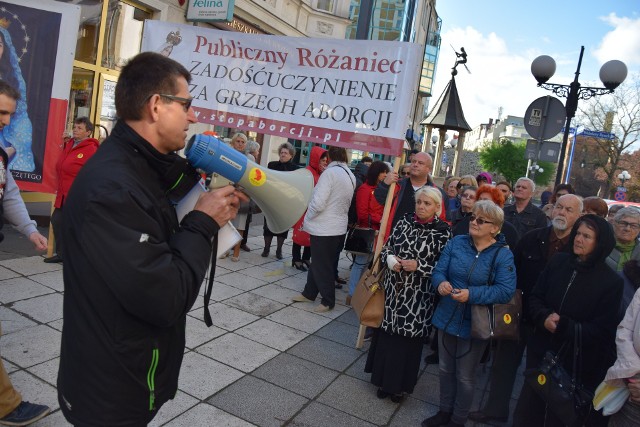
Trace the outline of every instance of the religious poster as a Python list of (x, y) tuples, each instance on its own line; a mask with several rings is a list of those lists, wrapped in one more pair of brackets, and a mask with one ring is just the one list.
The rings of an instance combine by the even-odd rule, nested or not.
[(0, 132), (0, 143), (9, 156), (9, 167), (21, 190), (55, 192), (55, 156), (47, 156), (47, 151), (57, 152), (55, 144), (60, 144), (65, 120), (75, 46), (75, 31), (62, 32), (61, 28), (78, 28), (79, 7), (46, 0), (0, 0), (0, 78), (18, 90), (20, 98), (17, 102), (16, 111), (11, 118), (11, 123)]

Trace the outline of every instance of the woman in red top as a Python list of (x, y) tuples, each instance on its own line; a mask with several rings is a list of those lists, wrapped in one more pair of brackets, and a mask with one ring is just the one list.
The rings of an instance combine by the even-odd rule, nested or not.
[(94, 127), (90, 120), (86, 117), (80, 117), (75, 119), (72, 131), (72, 138), (66, 138), (64, 141), (63, 150), (56, 165), (56, 171), (58, 179), (58, 184), (55, 202), (53, 203), (55, 208), (51, 216), (51, 221), (56, 241), (56, 255), (44, 259), (44, 262), (49, 263), (62, 262), (63, 258), (62, 225), (62, 210), (65, 200), (73, 182), (79, 171), (89, 158), (93, 156), (99, 147), (99, 140), (89, 137), (93, 133)]
[[(371, 164), (367, 173), (367, 180), (357, 189), (356, 198), (357, 226), (365, 228), (372, 228), (379, 231), (384, 207), (385, 206), (378, 203), (374, 197), (373, 193), (379, 182), (383, 181), (389, 171), (387, 164), (381, 161), (376, 161)], [(371, 255), (356, 255), (349, 279), (349, 295), (347, 303), (350, 303), (350, 299), (354, 292), (355, 288), (363, 273), (365, 268), (371, 260)]]
[[(293, 227), (292, 264), (295, 268), (301, 271), (307, 271), (310, 266), (311, 253), (310, 242), (310, 235), (306, 232), (302, 230), (303, 222), (306, 211)], [(306, 168), (311, 172), (314, 178), (314, 185), (317, 184), (320, 175), (326, 168), (329, 162), (327, 150), (318, 146), (314, 146), (311, 150), (309, 158), (309, 163)]]

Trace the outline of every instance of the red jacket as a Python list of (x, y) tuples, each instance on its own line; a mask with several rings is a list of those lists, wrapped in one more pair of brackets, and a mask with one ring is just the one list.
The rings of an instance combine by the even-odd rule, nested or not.
[(365, 182), (358, 188), (356, 195), (356, 209), (358, 221), (357, 225), (361, 227), (370, 227), (376, 230), (379, 230), (384, 208), (384, 206), (378, 203), (373, 194), (376, 187), (372, 186)]
[(65, 141), (65, 145), (56, 165), (56, 169), (58, 180), (58, 185), (56, 197), (54, 204), (54, 208), (61, 208), (74, 180), (82, 166), (85, 164), (88, 159), (94, 155), (99, 147), (99, 141), (93, 138), (86, 138), (80, 142), (77, 146), (73, 147), (73, 139), (69, 139)]

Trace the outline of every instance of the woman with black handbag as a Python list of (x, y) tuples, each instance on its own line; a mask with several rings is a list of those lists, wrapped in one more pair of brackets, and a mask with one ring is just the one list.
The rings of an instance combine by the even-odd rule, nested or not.
[[(378, 203), (373, 194), (378, 183), (384, 179), (389, 171), (387, 164), (382, 161), (375, 161), (369, 167), (367, 173), (366, 180), (358, 189), (355, 196), (356, 200), (357, 223), (355, 227), (374, 230), (372, 238), (375, 240), (375, 236), (380, 227), (384, 206)], [(354, 260), (350, 275), (348, 289), (347, 305), (350, 305), (351, 298), (360, 279), (365, 269), (369, 264), (371, 260), (374, 248), (372, 246), (368, 254), (360, 253), (354, 255)], [(345, 244), (345, 250), (348, 250), (348, 243), (350, 236), (353, 231), (349, 230), (347, 234), (347, 241)]]
[(382, 261), (387, 265), (382, 282), (385, 292), (384, 315), (381, 327), (374, 332), (364, 372), (372, 373), (371, 382), (378, 387), (377, 397), (381, 399), (388, 397), (394, 402), (400, 402), (404, 393), (411, 394), (416, 384), (421, 361), (423, 338), (429, 334), (434, 306), (435, 295), (431, 285), (431, 273), (444, 247), (451, 236), (451, 232), (447, 223), (438, 217), (442, 204), (442, 194), (437, 188), (426, 186), (415, 192), (415, 213), (407, 213), (397, 223), (381, 252)]
[[(526, 379), (514, 415), (514, 424), (518, 426), (567, 426), (570, 418), (575, 418), (577, 425), (596, 426), (606, 426), (607, 420), (598, 412), (592, 411), (583, 422), (579, 413), (574, 414), (560, 407), (559, 399), (544, 400), (542, 390), (548, 381), (553, 381), (550, 376), (540, 376), (538, 371), (547, 356), (559, 356), (559, 362), (569, 376), (575, 376), (577, 389), (592, 395), (615, 359), (615, 338), (616, 328), (620, 320), (619, 312), (623, 283), (622, 278), (604, 262), (615, 245), (615, 239), (611, 227), (604, 219), (590, 213), (577, 220), (572, 230), (569, 241), (570, 252), (555, 254), (539, 277), (536, 285), (529, 296), (529, 316), (534, 326), (534, 331), (527, 343), (527, 362)], [(580, 348), (575, 352), (576, 343)], [(588, 413), (588, 405), (583, 410)]]

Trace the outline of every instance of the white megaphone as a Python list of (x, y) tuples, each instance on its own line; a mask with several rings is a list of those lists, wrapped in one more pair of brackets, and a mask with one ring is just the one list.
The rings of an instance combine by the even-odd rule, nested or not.
[(314, 185), (312, 173), (305, 168), (290, 172), (283, 172), (264, 168), (256, 163), (251, 161), (244, 155), (213, 136), (199, 134), (192, 136), (185, 148), (185, 154), (191, 165), (208, 173), (216, 173), (241, 187), (261, 209), (264, 214), (269, 230), (277, 234), (285, 231), (292, 227), (305, 212), (310, 201)]

